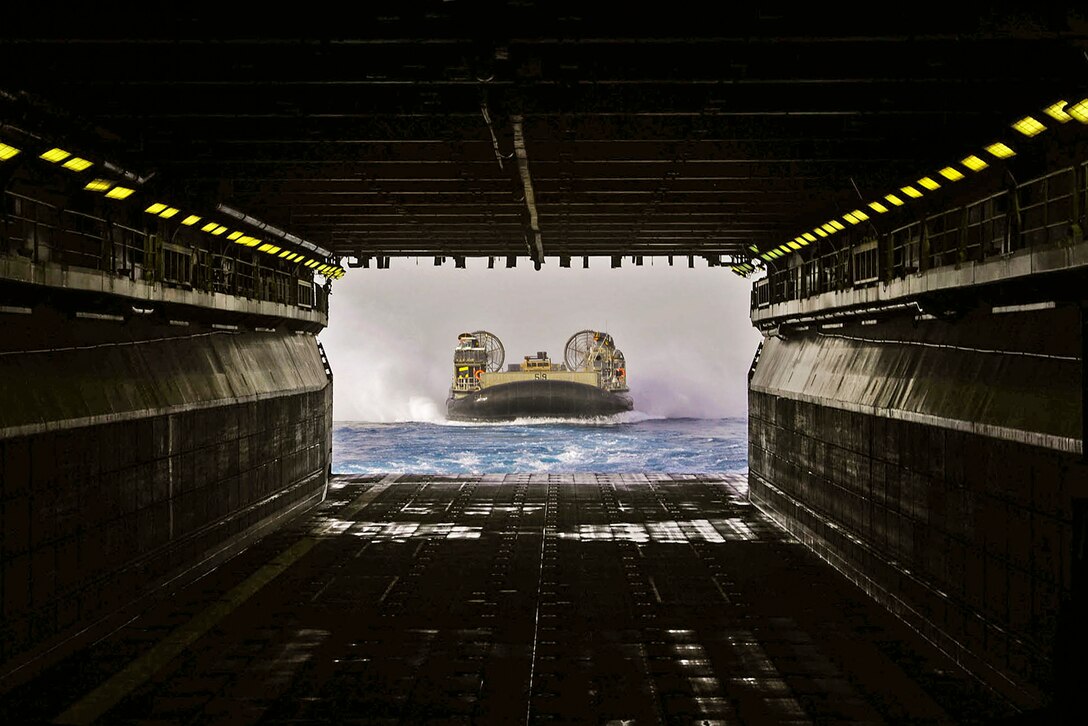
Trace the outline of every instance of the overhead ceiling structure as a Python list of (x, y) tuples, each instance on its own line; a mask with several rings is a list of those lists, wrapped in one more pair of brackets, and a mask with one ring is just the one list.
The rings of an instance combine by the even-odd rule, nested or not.
[(617, 6), (547, 2), (358, 3), (349, 21), (335, 16), (296, 17), (278, 31), (154, 10), (139, 27), (95, 16), (58, 19), (16, 17), (0, 44), (0, 119), (113, 159), (152, 186), (182, 196), (212, 199), (342, 257), (529, 257), (537, 262), (574, 257), (692, 255), (718, 261), (752, 257), (751, 248), (779, 244), (1004, 138), (1015, 120), (1084, 90), (1088, 71), (1088, 21), (1083, 11), (1064, 9), (977, 12), (952, 3), (939, 14), (887, 10), (846, 17), (731, 5), (715, 14), (681, 3)]

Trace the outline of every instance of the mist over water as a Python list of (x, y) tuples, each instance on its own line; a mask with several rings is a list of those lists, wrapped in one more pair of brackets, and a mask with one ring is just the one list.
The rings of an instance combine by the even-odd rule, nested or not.
[(506, 363), (518, 362), (525, 356), (545, 349), (555, 361), (562, 361), (563, 348), (570, 335), (582, 329), (608, 330), (626, 356), (629, 383), (635, 403), (634, 415), (655, 418), (717, 419), (746, 416), (747, 372), (760, 337), (749, 322), (749, 283), (724, 268), (686, 267), (686, 260), (671, 269), (660, 259), (640, 267), (609, 269), (607, 260), (591, 259), (591, 269), (561, 268), (552, 260), (539, 272), (522, 260), (519, 268), (486, 270), (486, 260), (468, 260), (468, 269), (435, 268), (430, 259), (393, 259), (390, 270), (354, 269), (334, 284), (329, 326), (320, 336), (334, 372), (334, 418), (339, 421), (445, 423), (445, 401), (452, 373), (452, 353), (458, 333), (483, 329), (498, 335), (506, 350)]

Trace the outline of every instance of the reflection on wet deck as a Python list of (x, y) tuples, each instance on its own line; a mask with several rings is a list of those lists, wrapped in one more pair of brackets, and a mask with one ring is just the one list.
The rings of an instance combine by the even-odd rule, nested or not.
[(1006, 715), (1002, 703), (748, 504), (742, 476), (544, 475), (336, 477), (325, 504), (95, 645), (0, 698), (0, 716), (5, 722), (132, 723), (607, 723), (970, 723)]

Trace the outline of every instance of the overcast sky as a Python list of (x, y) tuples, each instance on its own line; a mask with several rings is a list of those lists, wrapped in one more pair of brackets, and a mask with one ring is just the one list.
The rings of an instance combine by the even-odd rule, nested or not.
[(635, 268), (626, 258), (621, 269), (611, 269), (608, 258), (591, 258), (588, 271), (577, 258), (567, 270), (550, 258), (539, 272), (524, 258), (515, 269), (506, 269), (498, 258), (495, 269), (486, 269), (486, 259), (467, 259), (467, 269), (454, 269), (452, 261), (435, 268), (432, 258), (393, 258), (389, 269), (350, 269), (343, 279), (334, 282), (329, 327), (319, 335), (334, 371), (334, 418), (343, 421), (442, 421), (452, 372), (452, 354), (459, 333), (483, 329), (496, 334), (505, 346), (507, 363), (521, 361), (524, 356), (545, 349), (556, 362), (562, 361), (564, 344), (573, 333), (585, 329), (608, 330), (625, 356), (635, 410), (651, 416), (710, 418), (746, 416), (747, 372), (760, 337), (749, 321), (750, 282), (735, 275), (727, 267), (711, 268), (699, 259), (690, 270), (684, 257), (671, 269), (663, 257)]

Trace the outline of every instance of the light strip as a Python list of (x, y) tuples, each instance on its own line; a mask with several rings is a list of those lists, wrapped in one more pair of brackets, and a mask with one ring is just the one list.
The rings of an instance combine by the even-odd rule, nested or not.
[(853, 211), (853, 215), (860, 221), (869, 220), (869, 215), (859, 209)]
[(885, 196), (885, 199), (891, 203), (896, 206), (902, 206), (904, 202), (900, 198), (893, 194), (889, 194)]
[(158, 214), (162, 218), (167, 219), (171, 218), (180, 212), (177, 208), (169, 207)]
[(181, 222), (183, 225), (190, 226), (194, 225), (196, 222), (200, 221), (201, 217), (194, 215), (189, 215)]
[(957, 181), (964, 178), (963, 174), (957, 170), (951, 167), (945, 167), (938, 172), (947, 179), (951, 181)]
[(901, 188), (901, 191), (908, 196), (914, 198), (918, 198), (922, 196), (922, 193), (910, 185), (908, 185)]
[(38, 157), (52, 163), (56, 163), (65, 159), (72, 155), (70, 153), (59, 148), (54, 148), (42, 154)]
[(974, 155), (971, 155), (963, 159), (962, 159), (960, 163), (967, 168), (973, 171), (980, 171), (988, 167), (989, 165), (979, 157)]
[(835, 230), (840, 231), (846, 228), (842, 223), (837, 220), (831, 220), (829, 223)]
[(331, 256), (331, 252), (315, 245), (308, 241), (291, 234), (226, 205), (220, 204), (216, 208), (221, 212), (278, 237), (299, 247), (310, 250), (322, 256)]
[(795, 241), (789, 241), (788, 246), (792, 249), (796, 250), (801, 248), (801, 245), (799, 244)]
[(200, 231), (207, 232), (211, 232), (217, 228), (217, 223), (213, 222), (209, 222), (202, 227)]
[(877, 212), (882, 214), (887, 212), (889, 210), (884, 205), (879, 202), (875, 201), (874, 202), (870, 202), (868, 206)]
[(77, 172), (81, 172), (93, 165), (93, 163), (85, 159), (78, 157), (73, 157), (63, 163), (64, 167)]
[(827, 237), (828, 233), (821, 228), (817, 228), (814, 230), (817, 235), (821, 237)]
[(217, 236), (221, 235), (227, 231), (227, 227), (220, 225), (215, 228), (215, 229), (211, 231), (211, 234)]
[(997, 142), (985, 147), (985, 151), (998, 158), (1002, 159), (1011, 157), (1015, 155), (1015, 151), (1003, 143)]
[(1044, 111), (1047, 115), (1061, 123), (1067, 123), (1072, 117), (1063, 109), (1067, 105), (1065, 100), (1061, 100), (1045, 108)]
[(805, 232), (802, 236), (807, 240), (810, 242), (814, 242), (817, 238), (810, 232)]
[(167, 208), (167, 205), (163, 203), (154, 203), (145, 209), (145, 212), (152, 214), (158, 214)]
[(103, 192), (107, 190), (112, 186), (112, 182), (104, 179), (100, 179), (96, 178), (89, 182), (84, 187), (85, 190), (100, 192)]
[(227, 238), (229, 240), (236, 240), (244, 235), (241, 231), (235, 231), (230, 233)]
[(931, 191), (935, 190), (940, 188), (940, 184), (931, 178), (927, 176), (922, 178), (918, 180), (918, 184)]
[(1027, 116), (1014, 123), (1011, 127), (1029, 138), (1037, 135), (1047, 129), (1044, 125), (1031, 116)]
[(116, 186), (105, 194), (106, 197), (114, 199), (125, 199), (134, 193), (134, 189), (121, 186)]
[(2, 143), (0, 143), (0, 160), (6, 160), (12, 158), (21, 152), (21, 150), (13, 146)]
[(1083, 124), (1088, 124), (1088, 99), (1083, 99), (1077, 103), (1066, 108), (1066, 112), (1073, 118)]

